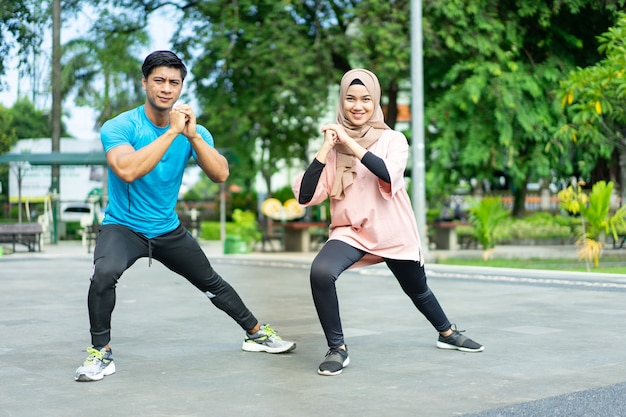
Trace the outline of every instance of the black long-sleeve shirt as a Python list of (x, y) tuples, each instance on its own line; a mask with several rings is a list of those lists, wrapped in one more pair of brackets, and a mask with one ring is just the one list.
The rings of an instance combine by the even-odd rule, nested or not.
[[(303, 176), (299, 196), (299, 204), (305, 204), (310, 202), (314, 195), (317, 185), (325, 164), (314, 158), (314, 159), (306, 170)], [(372, 173), (385, 182), (389, 183), (391, 182), (390, 175), (383, 159), (368, 151), (367, 151), (361, 160), (364, 166), (368, 168)]]

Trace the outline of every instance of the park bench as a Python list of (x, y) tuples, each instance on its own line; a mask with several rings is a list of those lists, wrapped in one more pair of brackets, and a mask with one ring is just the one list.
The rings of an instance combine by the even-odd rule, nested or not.
[(284, 232), (284, 250), (287, 252), (310, 252), (321, 240), (322, 244), (327, 239), (328, 233), (328, 222), (310, 222), (296, 221), (294, 222), (287, 222), (283, 224)]
[(470, 223), (462, 221), (438, 221), (431, 224), (434, 231), (433, 242), (435, 243), (437, 250), (455, 250), (461, 248), (477, 247), (477, 241), (471, 236), (463, 235), (459, 236), (457, 232), (457, 228), (471, 225)]
[(39, 223), (0, 223), (0, 243), (10, 243), (12, 246), (12, 251), (15, 252), (17, 243), (18, 244), (26, 246), (29, 252), (37, 252), (41, 251), (41, 242), (43, 231), (43, 226)]

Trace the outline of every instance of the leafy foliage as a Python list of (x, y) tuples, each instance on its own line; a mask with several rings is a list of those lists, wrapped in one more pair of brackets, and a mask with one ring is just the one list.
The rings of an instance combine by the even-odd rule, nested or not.
[(556, 238), (565, 239), (571, 237), (572, 230), (579, 226), (579, 220), (574, 217), (566, 217), (559, 215), (556, 216), (546, 212), (537, 212), (532, 215), (521, 218), (508, 217), (502, 220), (496, 227), (494, 233), (497, 243), (514, 240), (535, 239), (552, 239)]
[[(581, 151), (577, 153), (577, 168), (585, 177), (592, 171), (601, 157), (610, 160), (619, 160), (621, 175), (619, 181), (622, 185), (622, 201), (626, 201), (626, 107), (624, 103), (626, 99), (626, 12), (621, 12), (615, 26), (598, 37), (599, 51), (606, 57), (593, 65), (571, 71), (566, 79), (561, 82), (559, 93), (562, 106), (566, 109), (568, 116), (568, 123), (563, 123), (558, 132), (558, 138), (564, 143), (572, 143)], [(615, 151), (619, 158), (613, 158)]]
[(5, 108), (4, 106), (0, 105), (0, 154), (8, 152), (11, 148), (16, 142), (18, 138), (13, 121), (14, 117), (12, 113)]
[[(98, 123), (137, 103), (137, 46), (146, 45), (145, 29), (150, 15), (159, 10), (174, 10), (179, 27), (172, 40), (174, 50), (182, 54), (193, 72), (189, 82), (201, 108), (199, 120), (214, 133), (219, 149), (231, 148), (234, 163), (231, 178), (249, 189), (257, 172), (261, 172), (271, 193), (271, 176), (298, 160), (306, 161), (310, 140), (319, 137), (320, 120), (334, 117), (328, 94), (343, 72), (354, 67), (366, 67), (379, 74), (388, 123), (394, 127), (399, 97), (408, 93), (410, 74), (410, 2), (406, 0), (252, 0), (199, 2), (190, 0), (68, 0), (63, 2), (63, 16), (68, 18), (90, 6), (99, 16), (87, 37), (66, 45), (64, 54), (66, 98), (75, 92), (77, 103), (94, 107), (100, 114)], [(424, 0), (423, 23), (427, 122), (430, 126), (428, 180), (430, 197), (448, 192), (460, 182), (476, 178), (479, 185), (501, 175), (515, 196), (514, 215), (521, 215), (527, 182), (555, 176), (561, 178), (591, 171), (599, 157), (608, 158), (615, 146), (598, 140), (590, 150), (572, 146), (572, 127), (580, 140), (586, 140), (582, 128), (606, 125), (605, 139), (622, 128), (615, 116), (623, 107), (605, 98), (608, 93), (624, 94), (614, 83), (602, 89), (603, 99), (584, 109), (602, 112), (602, 118), (580, 124), (570, 123), (555, 140), (556, 127), (566, 124), (560, 103), (563, 93), (555, 88), (570, 70), (595, 64), (601, 53), (619, 58), (623, 37), (618, 25), (599, 39), (595, 38), (616, 22), (626, 0), (587, 0), (513, 1), (467, 0), (450, 2)], [(49, 20), (47, 2), (16, 0), (0, 12), (0, 52), (18, 51), (24, 59), (38, 47)], [(577, 92), (568, 112), (583, 102)]]
[[(43, 39), (43, 23), (47, 17), (45, 13), (45, 3), (38, 0), (24, 0), (14, 1), (3, 1), (0, 10), (0, 56), (5, 57), (14, 56), (14, 49), (20, 50), (20, 65), (24, 66), (31, 52), (37, 52)], [(0, 76), (4, 75), (6, 71), (6, 62), (3, 58), (0, 62)]]
[(487, 251), (495, 247), (495, 230), (498, 224), (504, 219), (510, 215), (504, 206), (500, 198), (496, 197), (486, 197), (479, 200), (476, 200), (470, 203), (470, 214), (469, 218), (474, 228), (474, 236)]
[(581, 247), (579, 252), (581, 259), (591, 260), (597, 268), (603, 245), (601, 235), (608, 233), (612, 233), (615, 240), (617, 240), (618, 231), (626, 226), (626, 207), (622, 207), (615, 213), (611, 215), (610, 210), (610, 201), (614, 186), (612, 182), (600, 181), (593, 185), (591, 192), (587, 195), (582, 189), (582, 183), (571, 185), (566, 189), (559, 192), (560, 207), (574, 214), (580, 214), (582, 221), (582, 233), (577, 242)]
[(427, 109), (427, 118), (437, 131), (430, 140), (431, 170), (436, 170), (434, 189), (442, 189), (474, 177), (481, 183), (497, 174), (504, 174), (510, 182), (509, 187), (514, 193), (514, 215), (523, 213), (526, 184), (530, 181), (552, 176), (551, 169), (564, 178), (572, 172), (567, 148), (551, 146), (555, 130), (565, 120), (555, 100), (559, 80), (574, 66), (596, 61), (598, 56), (594, 36), (609, 26), (618, 7), (623, 7), (624, 1), (601, 2), (592, 0), (533, 2), (522, 0), (507, 2), (482, 1), (442, 2), (433, 0), (425, 3), (425, 30), (428, 84), (427, 94), (431, 104)]
[(236, 209), (233, 212), (232, 217), (234, 225), (233, 229), (233, 233), (245, 241), (249, 249), (253, 247), (255, 243), (261, 239), (262, 235), (254, 213), (246, 210)]
[(80, 106), (88, 106), (98, 110), (96, 127), (100, 127), (105, 121), (122, 112), (130, 109), (142, 103), (144, 99), (141, 81), (141, 61), (135, 57), (138, 48), (147, 45), (149, 39), (144, 30), (134, 27), (132, 22), (127, 21), (134, 16), (114, 14), (105, 9), (101, 13), (87, 37), (74, 39), (64, 45), (63, 58), (63, 97), (75, 92), (75, 103)]
[(323, 74), (324, 64), (320, 61), (315, 48), (311, 48), (307, 40), (306, 26), (296, 24), (287, 2), (266, 1), (216, 1), (185, 12), (183, 19), (188, 24), (194, 23), (194, 34), (179, 38), (178, 45), (186, 56), (195, 56), (197, 51), (204, 51), (191, 64), (197, 99), (203, 111), (198, 119), (211, 130), (218, 146), (229, 149), (237, 155), (238, 166), (230, 172), (248, 185), (259, 170), (269, 182), (272, 175), (280, 170), (283, 162), (293, 157), (304, 159), (308, 139), (318, 134), (317, 122), (324, 107), (327, 94)]

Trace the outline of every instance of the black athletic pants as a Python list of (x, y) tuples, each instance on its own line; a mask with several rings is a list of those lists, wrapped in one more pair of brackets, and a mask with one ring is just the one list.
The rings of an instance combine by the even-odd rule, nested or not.
[[(311, 266), (310, 279), (313, 298), (319, 319), (325, 334), (329, 348), (335, 348), (345, 344), (340, 317), (338, 301), (335, 284), (340, 274), (366, 255), (364, 251), (355, 248), (344, 242), (336, 240), (329, 240), (315, 258)], [(424, 267), (418, 262), (401, 260), (383, 259), (398, 281), (401, 287), (417, 308), (435, 328), (438, 332), (442, 332), (450, 329), (451, 325), (435, 296), (428, 287)]]
[(214, 271), (209, 261), (197, 242), (182, 225), (170, 233), (151, 239), (118, 225), (105, 225), (100, 228), (94, 253), (94, 265), (88, 295), (88, 304), (92, 345), (99, 347), (104, 346), (110, 342), (111, 317), (116, 301), (116, 285), (122, 274), (140, 258), (145, 257), (157, 260), (174, 272), (184, 277), (207, 296), (215, 306), (229, 315), (245, 330), (250, 330), (257, 324), (257, 320), (244, 304), (234, 289)]

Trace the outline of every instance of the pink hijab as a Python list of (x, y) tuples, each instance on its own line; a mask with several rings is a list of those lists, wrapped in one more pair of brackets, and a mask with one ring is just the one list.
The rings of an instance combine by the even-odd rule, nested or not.
[[(381, 90), (379, 82), (375, 74), (365, 69), (354, 69), (345, 73), (341, 81), (339, 104), (337, 114), (337, 123), (344, 127), (345, 131), (362, 146), (366, 149), (378, 140), (384, 131), (391, 128), (385, 124), (382, 109), (380, 105), (381, 95)], [(376, 105), (373, 115), (365, 125), (360, 126), (356, 126), (350, 122), (346, 115), (345, 110), (343, 105), (348, 88), (355, 79), (359, 79), (367, 89)], [(353, 154), (346, 146), (339, 144), (335, 146), (337, 153), (337, 169), (330, 197), (341, 200), (345, 197), (345, 189), (352, 184), (356, 173), (354, 166), (355, 163)]]

